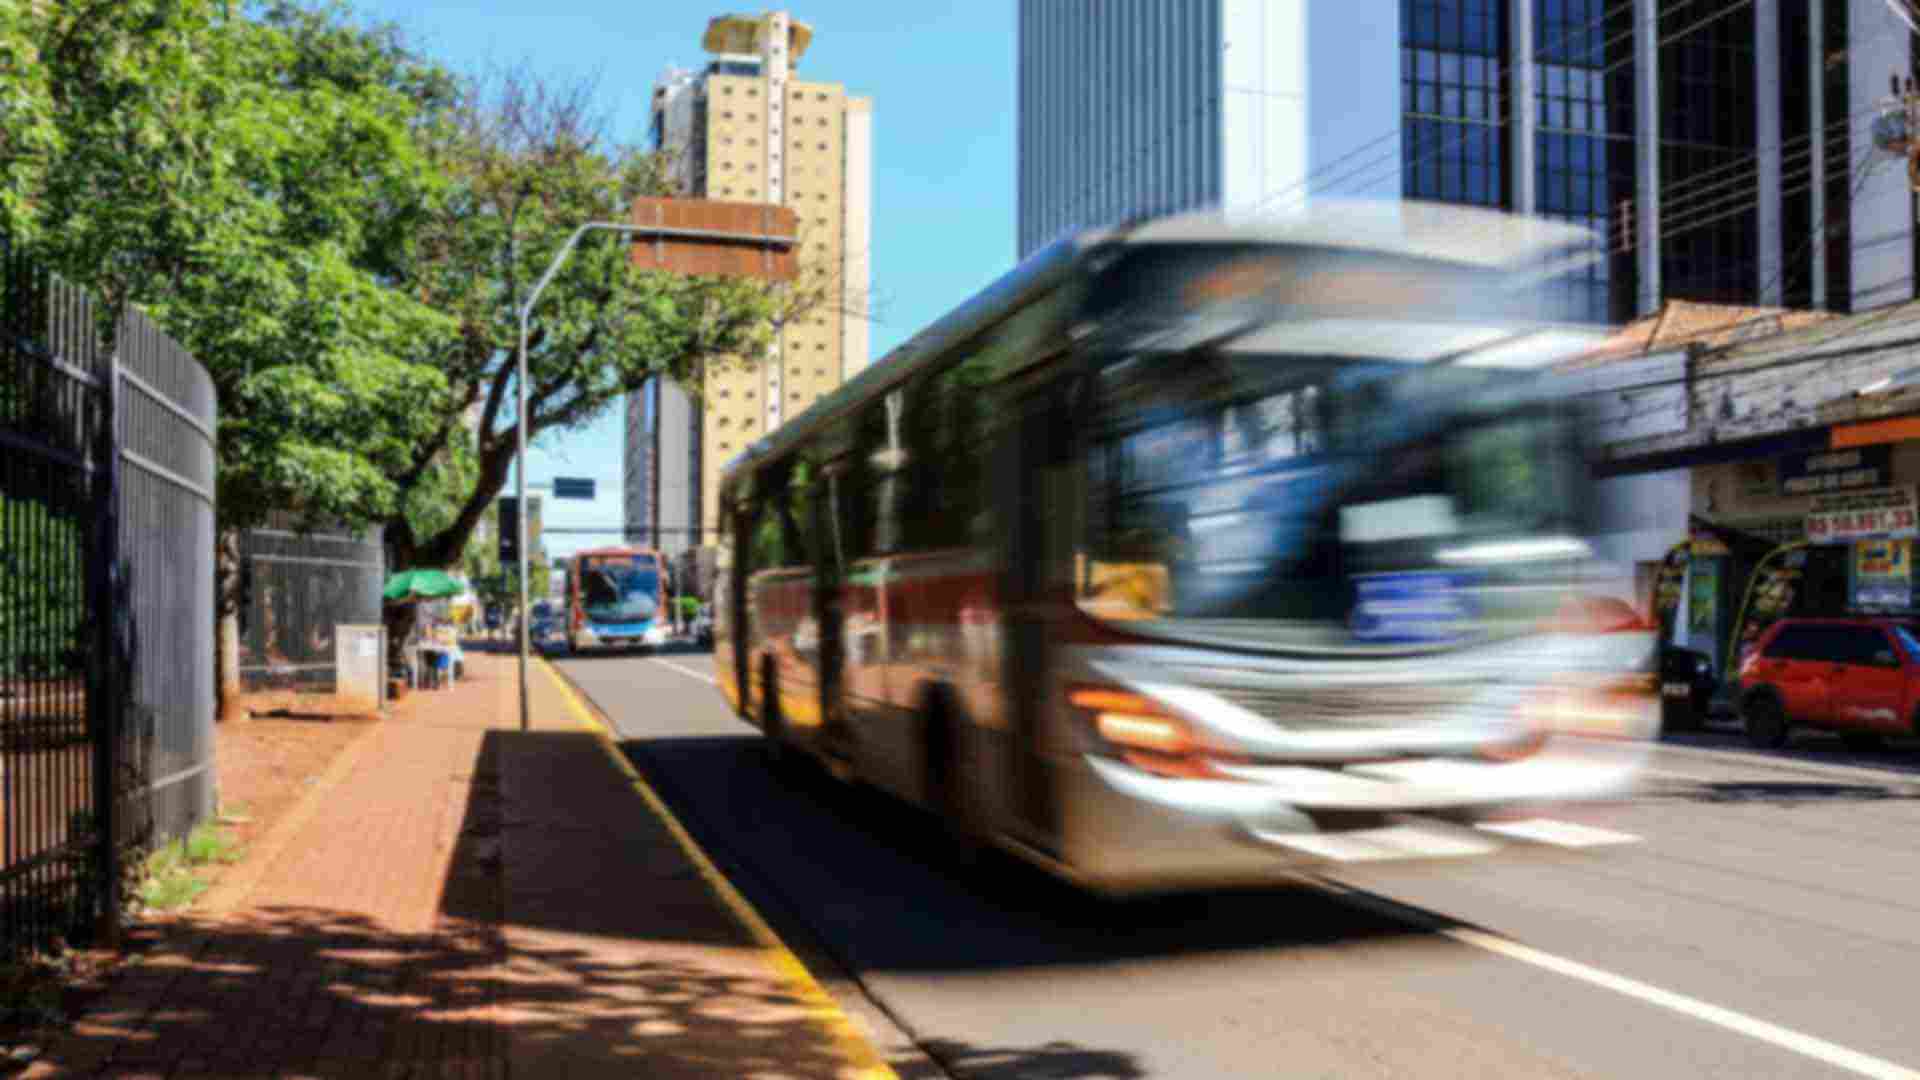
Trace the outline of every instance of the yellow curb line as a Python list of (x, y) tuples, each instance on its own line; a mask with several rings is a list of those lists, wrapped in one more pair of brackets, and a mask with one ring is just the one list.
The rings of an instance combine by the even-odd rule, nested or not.
[(313, 819), (324, 802), (355, 767), (387, 720), (366, 722), (367, 729), (344, 748), (294, 805), (243, 857), (230, 876), (223, 876), (199, 901), (185, 910), (186, 915), (222, 917), (242, 907), (298, 833)]
[(898, 1080), (897, 1074), (887, 1065), (846, 1014), (732, 883), (724, 876), (648, 782), (618, 748), (608, 730), (548, 660), (541, 656), (537, 661), (560, 692), (582, 727), (592, 732), (615, 765), (631, 780), (633, 788), (662, 822), (712, 890), (758, 945), (768, 951), (780, 976), (793, 985), (815, 1019), (823, 1024), (839, 1049), (857, 1070), (853, 1075), (861, 1080)]

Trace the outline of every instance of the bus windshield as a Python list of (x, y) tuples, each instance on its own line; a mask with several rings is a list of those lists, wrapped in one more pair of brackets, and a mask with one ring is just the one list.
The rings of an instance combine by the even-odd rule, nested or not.
[[(1249, 645), (1278, 644), (1366, 648), (1476, 636), (1504, 618), (1537, 618), (1553, 600), (1523, 586), (1542, 569), (1530, 556), (1557, 554), (1562, 571), (1583, 530), (1573, 418), (1543, 398), (1516, 397), (1505, 389), (1527, 378), (1510, 371), (1326, 357), (1189, 352), (1120, 357), (1095, 368), (1087, 441), (1088, 525), (1076, 567), (1078, 601), (1088, 613), (1154, 630)], [(1369, 592), (1393, 596), (1391, 626), (1365, 616)]]
[(661, 581), (657, 568), (634, 556), (586, 558), (580, 572), (580, 602), (587, 617), (595, 622), (618, 623), (641, 621), (653, 618), (661, 607)]

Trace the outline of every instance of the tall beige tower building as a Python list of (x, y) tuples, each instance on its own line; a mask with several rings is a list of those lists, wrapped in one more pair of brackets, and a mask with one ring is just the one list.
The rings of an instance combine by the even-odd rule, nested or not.
[[(728, 201), (760, 201), (790, 207), (798, 217), (800, 288), (827, 286), (827, 299), (780, 329), (763, 364), (720, 365), (706, 377), (699, 405), (689, 408), (680, 387), (660, 385), (654, 407), (628, 409), (628, 477), (639, 463), (661, 469), (661, 489), (675, 472), (697, 479), (703, 542), (712, 543), (717, 517), (719, 471), (728, 460), (861, 370), (868, 361), (867, 301), (870, 277), (872, 135), (870, 99), (849, 96), (841, 83), (802, 79), (798, 69), (814, 30), (782, 10), (758, 15), (726, 15), (711, 20), (701, 42), (710, 58), (702, 71), (669, 71), (654, 90), (652, 113), (655, 144), (672, 157), (675, 179), (686, 196)], [(627, 511), (629, 522), (647, 516), (630, 490)], [(664, 428), (676, 423), (691, 425), (684, 440)], [(674, 444), (688, 447), (682, 455), (663, 453)], [(632, 460), (649, 452), (660, 459), (643, 463)]]

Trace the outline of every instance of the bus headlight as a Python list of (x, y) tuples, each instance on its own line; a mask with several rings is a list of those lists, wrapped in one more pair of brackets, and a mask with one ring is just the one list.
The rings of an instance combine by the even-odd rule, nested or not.
[(1650, 680), (1634, 679), (1597, 685), (1554, 687), (1534, 697), (1524, 706), (1528, 722), (1543, 734), (1562, 734), (1618, 740), (1643, 740), (1653, 738), (1659, 728), (1659, 707)]
[(1196, 778), (1218, 775), (1199, 753), (1202, 744), (1185, 721), (1166, 712), (1150, 699), (1132, 692), (1098, 687), (1079, 687), (1069, 691), (1069, 703), (1083, 716), (1100, 743), (1132, 766), (1157, 775)]

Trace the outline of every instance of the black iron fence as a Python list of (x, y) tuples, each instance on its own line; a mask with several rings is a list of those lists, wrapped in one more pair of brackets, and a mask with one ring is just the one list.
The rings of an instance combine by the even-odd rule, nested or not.
[(0, 236), (0, 838), (0, 951), (11, 952), (88, 929), (119, 909), (123, 877), (157, 837), (182, 834), (212, 811), (214, 391), (204, 368), (136, 311), (119, 319), (110, 345), (99, 332), (98, 311), (83, 291), (34, 266)]
[(332, 694), (338, 688), (336, 640), (339, 626), (354, 624), (381, 625), (385, 568), (382, 535), (377, 529), (364, 537), (337, 531), (296, 531), (290, 519), (242, 534), (241, 547), (244, 601), (240, 613), (240, 656), (238, 668), (245, 691), (269, 690)]

